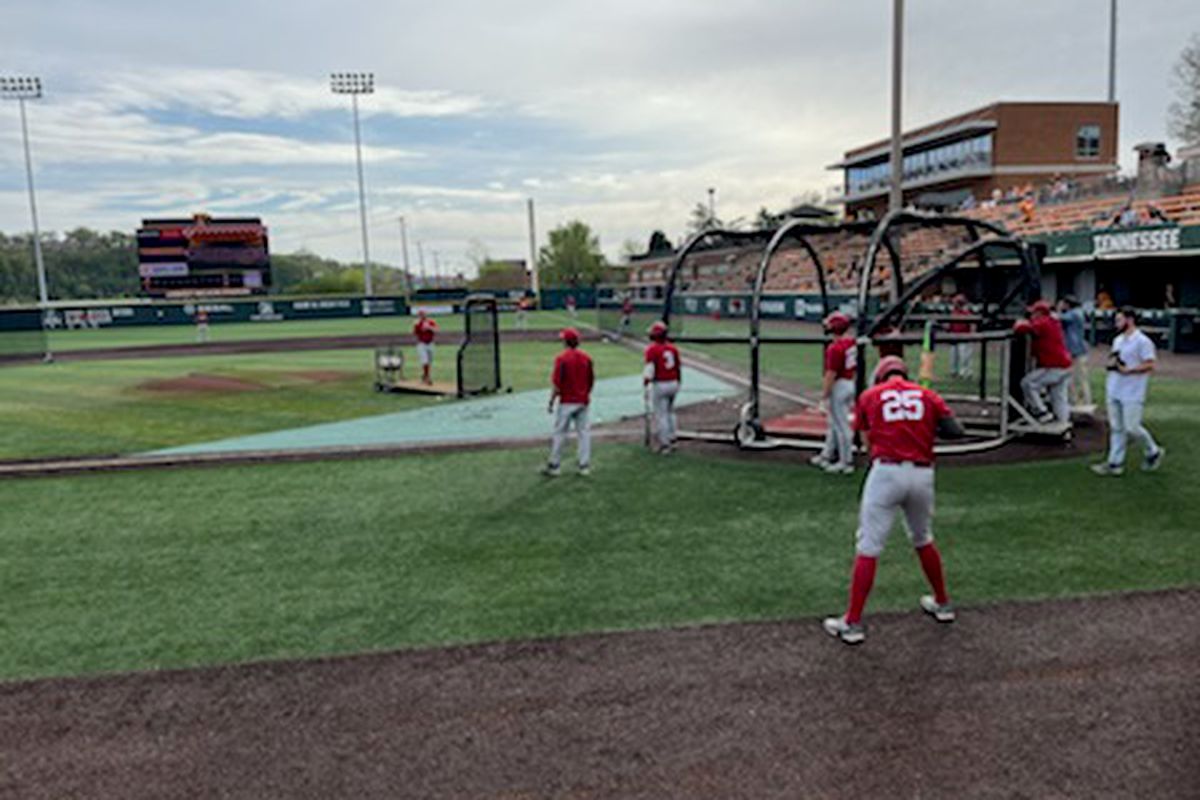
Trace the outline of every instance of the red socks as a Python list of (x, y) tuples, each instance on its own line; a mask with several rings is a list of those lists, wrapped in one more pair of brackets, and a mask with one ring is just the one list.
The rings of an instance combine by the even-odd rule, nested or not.
[(858, 624), (861, 620), (862, 613), (874, 582), (878, 561), (877, 557), (857, 555), (854, 563), (851, 583), (849, 605), (845, 618), (847, 623)]
[(934, 593), (935, 600), (940, 604), (944, 604), (948, 602), (941, 559), (935, 543), (931, 542), (926, 545), (916, 548), (924, 573)]

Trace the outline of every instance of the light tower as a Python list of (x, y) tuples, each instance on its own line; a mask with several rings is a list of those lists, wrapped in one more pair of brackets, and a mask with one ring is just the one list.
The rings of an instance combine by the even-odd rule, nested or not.
[(372, 94), (374, 90), (374, 73), (349, 72), (331, 73), (331, 91), (336, 94), (347, 94), (351, 96), (353, 113), (361, 229), (363, 252), (365, 292), (368, 297), (373, 296), (373, 289), (368, 239), (367, 220), (358, 103), (357, 97), (362, 94)]

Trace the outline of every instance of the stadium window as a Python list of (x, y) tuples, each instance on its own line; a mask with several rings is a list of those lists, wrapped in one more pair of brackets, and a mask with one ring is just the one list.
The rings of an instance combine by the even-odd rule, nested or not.
[(1098, 158), (1100, 154), (1100, 126), (1093, 124), (1081, 125), (1077, 132), (1076, 145), (1076, 158)]

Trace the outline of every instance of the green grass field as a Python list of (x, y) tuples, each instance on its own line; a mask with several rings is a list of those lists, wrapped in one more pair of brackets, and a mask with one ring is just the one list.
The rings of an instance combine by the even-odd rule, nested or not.
[[(860, 480), (831, 478), (810, 469), (686, 454), (662, 460), (626, 444), (599, 446), (591, 480), (567, 476), (549, 484), (535, 474), (545, 454), (531, 449), (411, 456), (367, 461), (245, 466), (0, 481), (0, 679), (173, 667), (732, 620), (776, 619), (838, 611), (844, 601)], [(1082, 459), (941, 471), (936, 528), (956, 600), (967, 607), (989, 602), (1200, 584), (1200, 543), (1194, 531), (1200, 503), (1192, 478), (1200, 469), (1200, 383), (1154, 378), (1147, 422), (1170, 451), (1163, 471), (1105, 480), (1091, 475)], [(67, 363), (0, 369), (0, 455), (10, 458), (69, 453), (127, 452), (396, 410), (431, 401), (372, 393), (369, 350)], [(920, 572), (898, 533), (885, 556), (869, 611), (908, 608), (923, 589)], [(266, 387), (254, 392), (178, 395), (145, 392), (139, 384), (199, 372), (253, 381)], [(554, 343), (523, 343), (505, 347), (505, 378), (518, 389), (544, 387)], [(637, 354), (605, 344), (591, 347), (602, 377), (637, 371)], [(814, 378), (814, 366), (783, 348), (777, 369), (800, 381)], [(344, 369), (345, 379), (322, 383), (303, 382), (294, 372)]]
[[(395, 334), (406, 339), (411, 337), (413, 317), (372, 317), (358, 318), (276, 322), (214, 324), (210, 326), (210, 341), (217, 342), (339, 336)], [(187, 345), (196, 343), (196, 329), (188, 324), (156, 327), (115, 327), (78, 330), (60, 330), (49, 332), (49, 343), (53, 353), (79, 350), (158, 345)], [(556, 329), (572, 322), (564, 312), (534, 312), (529, 315), (528, 328), (536, 330)], [(444, 334), (457, 334), (463, 331), (463, 316), (458, 314), (435, 317)], [(501, 330), (516, 330), (516, 316), (512, 312), (500, 315)], [(581, 320), (591, 322), (595, 316), (580, 312)]]
[[(0, 368), (0, 459), (134, 453), (172, 446), (393, 412), (438, 402), (432, 398), (373, 392), (373, 353), (368, 349), (67, 362)], [(552, 342), (523, 342), (504, 345), (502, 369), (503, 382), (518, 391), (546, 387), (550, 366), (560, 346)], [(148, 390), (147, 382), (177, 379), (196, 374), (236, 379), (262, 387), (251, 391), (180, 392)], [(592, 347), (599, 378), (635, 373), (639, 367), (636, 353), (609, 344)], [(454, 383), (454, 346), (439, 348), (434, 378)], [(340, 379), (316, 382), (297, 374), (310, 371), (344, 372)], [(407, 364), (416, 365), (415, 353), (407, 352)]]
[[(625, 444), (599, 447), (593, 478), (564, 477), (548, 483), (534, 473), (544, 454), (536, 450), (491, 451), (363, 461), (126, 473), (0, 483), (5, 523), (0, 534), (0, 587), (5, 611), (0, 627), (0, 677), (11, 678), (170, 667), (729, 620), (773, 619), (837, 611), (843, 606), (859, 481), (833, 479), (808, 469), (686, 455), (667, 461)], [(1149, 422), (1171, 451), (1163, 471), (1148, 475), (1134, 470), (1121, 480), (1095, 478), (1079, 460), (941, 471), (937, 527), (952, 590), (961, 604), (1191, 585), (1200, 577), (1200, 542), (1194, 532), (1200, 501), (1192, 480), (1200, 463), (1195, 405), (1200, 386), (1164, 380), (1155, 385)], [(914, 559), (898, 533), (885, 555), (870, 610), (908, 608), (924, 587)]]

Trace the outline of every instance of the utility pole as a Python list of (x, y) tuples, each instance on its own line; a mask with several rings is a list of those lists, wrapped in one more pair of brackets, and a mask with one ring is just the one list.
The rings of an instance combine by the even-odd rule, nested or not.
[(530, 284), (534, 296), (535, 308), (541, 308), (540, 278), (537, 259), (536, 237), (534, 203), (533, 198), (527, 198), (527, 203), (529, 246)]

